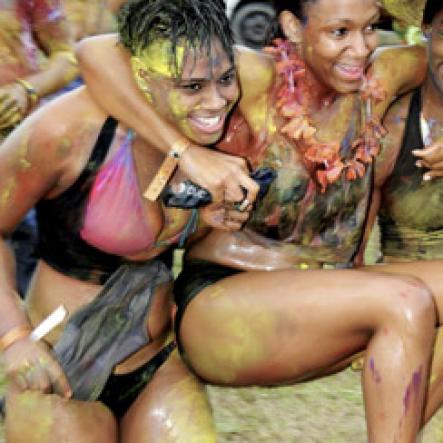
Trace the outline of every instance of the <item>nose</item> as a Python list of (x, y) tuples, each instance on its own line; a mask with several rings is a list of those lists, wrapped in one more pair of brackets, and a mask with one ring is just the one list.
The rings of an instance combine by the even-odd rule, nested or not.
[(219, 110), (224, 108), (227, 104), (228, 100), (226, 96), (221, 92), (217, 84), (213, 83), (215, 84), (211, 84), (209, 88), (207, 88), (203, 101), (202, 106), (207, 109), (214, 110)]
[(350, 47), (352, 51), (355, 56), (362, 59), (366, 59), (370, 55), (373, 50), (369, 37), (362, 32), (355, 32), (352, 39)]

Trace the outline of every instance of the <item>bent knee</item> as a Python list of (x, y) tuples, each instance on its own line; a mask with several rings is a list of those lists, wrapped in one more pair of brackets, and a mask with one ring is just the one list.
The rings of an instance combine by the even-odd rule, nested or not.
[(432, 294), (428, 287), (420, 280), (411, 276), (396, 276), (391, 283), (389, 287), (391, 292), (389, 299), (389, 314), (395, 319), (403, 324), (408, 323), (411, 327), (415, 327), (424, 332), (428, 330), (434, 330), (436, 323), (436, 310)]

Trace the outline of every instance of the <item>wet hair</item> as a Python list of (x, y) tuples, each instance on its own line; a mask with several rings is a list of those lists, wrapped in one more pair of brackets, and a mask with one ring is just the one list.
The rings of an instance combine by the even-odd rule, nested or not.
[(117, 17), (119, 37), (121, 42), (133, 55), (139, 53), (148, 48), (150, 44), (158, 40), (165, 39), (171, 41), (171, 66), (175, 67), (175, 71), (178, 75), (180, 71), (178, 64), (177, 50), (178, 46), (183, 44), (195, 54), (199, 49), (205, 49), (209, 55), (211, 48), (211, 41), (214, 37), (218, 39), (232, 63), (234, 59), (233, 50), (233, 37), (225, 11), (224, 0), (130, 0), (123, 5)]
[(424, 11), (423, 16), (423, 25), (430, 25), (432, 22), (435, 16), (443, 9), (443, 5), (441, 1), (442, 0), (427, 0)]

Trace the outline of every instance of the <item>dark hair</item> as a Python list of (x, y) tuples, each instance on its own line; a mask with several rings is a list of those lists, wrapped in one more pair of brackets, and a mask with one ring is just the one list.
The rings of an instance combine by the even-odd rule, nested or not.
[(269, 43), (273, 38), (278, 37), (285, 37), (279, 25), (279, 17), (280, 13), (286, 10), (292, 13), (301, 21), (305, 21), (306, 18), (305, 13), (305, 8), (308, 3), (313, 3), (317, 0), (273, 0), (273, 5), (275, 12), (275, 18), (272, 24), (269, 29), (268, 35), (268, 39)]
[(273, 0), (273, 4), (277, 17), (282, 11), (287, 10), (291, 12), (298, 18), (302, 21), (305, 17), (304, 9), (306, 4), (313, 3), (317, 0)]
[(225, 11), (224, 0), (130, 0), (120, 8), (118, 16), (118, 30), (121, 43), (133, 54), (146, 50), (153, 41), (164, 39), (171, 41), (171, 63), (175, 68), (177, 75), (180, 71), (177, 55), (177, 45), (184, 44), (194, 52), (205, 47), (209, 54), (211, 47), (211, 39), (215, 37), (220, 41), (230, 60), (233, 61), (233, 37)]
[(441, 1), (442, 0), (427, 0), (424, 11), (423, 16), (423, 24), (426, 25), (430, 25), (432, 22), (435, 16), (439, 11), (443, 9), (443, 5)]

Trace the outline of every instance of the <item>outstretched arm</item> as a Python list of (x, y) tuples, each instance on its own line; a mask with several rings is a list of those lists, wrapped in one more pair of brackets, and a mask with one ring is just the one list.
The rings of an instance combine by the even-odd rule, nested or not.
[(73, 43), (69, 31), (68, 26), (58, 1), (36, 0), (30, 11), (31, 23), (38, 46), (47, 57), (45, 64), (39, 71), (20, 78), (18, 82), (6, 84), (0, 88), (0, 128), (10, 127), (22, 120), (37, 104), (40, 99), (58, 90), (67, 84), (78, 75), (78, 68), (74, 53)]
[[(151, 145), (167, 154), (173, 144), (184, 139), (183, 135), (160, 117), (157, 114), (138, 88), (133, 78), (129, 62), (129, 55), (125, 49), (118, 45), (116, 36), (108, 35), (88, 38), (77, 45), (77, 54), (82, 72), (87, 85), (95, 100), (109, 113), (132, 128)], [(180, 158), (178, 166), (192, 181), (209, 190), (215, 202), (220, 202), (224, 200), (233, 202), (243, 200), (243, 187), (247, 192), (247, 199), (251, 202), (255, 200), (257, 185), (249, 178), (247, 165), (244, 159), (228, 155), (199, 146), (191, 145)]]

